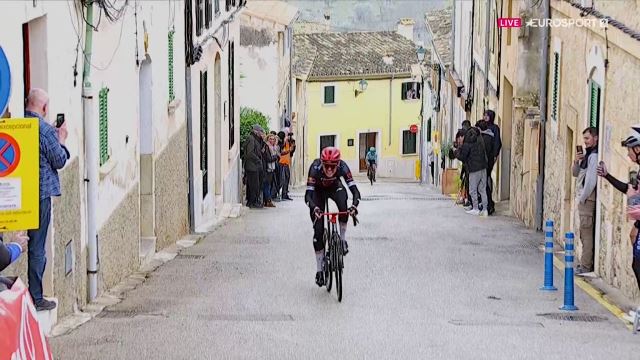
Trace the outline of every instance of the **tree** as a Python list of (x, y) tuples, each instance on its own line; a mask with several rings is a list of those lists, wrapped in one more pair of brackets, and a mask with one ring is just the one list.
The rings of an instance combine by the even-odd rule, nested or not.
[(246, 107), (241, 107), (240, 112), (240, 150), (241, 158), (245, 159), (244, 158), (244, 149), (246, 141), (252, 130), (252, 126), (256, 124), (260, 125), (265, 131), (265, 132), (269, 132), (268, 123), (269, 125), (269, 117), (258, 111), (254, 109)]

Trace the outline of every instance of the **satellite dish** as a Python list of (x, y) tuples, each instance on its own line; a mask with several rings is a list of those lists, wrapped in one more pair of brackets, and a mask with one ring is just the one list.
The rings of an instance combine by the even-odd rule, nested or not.
[(4, 114), (9, 102), (9, 100), (11, 93), (11, 76), (9, 64), (7, 57), (1, 46), (0, 47), (0, 117)]

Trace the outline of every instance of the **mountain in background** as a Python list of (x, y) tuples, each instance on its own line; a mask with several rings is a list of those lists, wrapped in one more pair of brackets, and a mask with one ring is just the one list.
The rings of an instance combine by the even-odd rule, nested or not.
[[(284, 0), (292, 5), (298, 7), (300, 14), (299, 20), (305, 22), (316, 23), (321, 26), (328, 22), (330, 26), (330, 31), (344, 32), (349, 31), (395, 31), (398, 21), (402, 18), (411, 18), (415, 20), (414, 31), (414, 40), (426, 43), (427, 37), (425, 22), (425, 13), (432, 10), (442, 9), (449, 4), (450, 0), (353, 0)], [(325, 19), (325, 15), (329, 15), (329, 20)]]

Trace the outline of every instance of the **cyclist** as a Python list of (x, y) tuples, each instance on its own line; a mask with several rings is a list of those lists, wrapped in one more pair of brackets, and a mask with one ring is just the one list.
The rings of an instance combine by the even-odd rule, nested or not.
[[(317, 266), (316, 281), (317, 286), (323, 286), (325, 282), (323, 269), (325, 244), (323, 240), (324, 230), (324, 223), (321, 218), (325, 202), (330, 198), (336, 203), (340, 212), (348, 212), (353, 215), (357, 215), (357, 209), (361, 196), (348, 165), (341, 158), (340, 149), (333, 147), (327, 147), (322, 150), (320, 159), (314, 160), (309, 169), (305, 201), (310, 210), (310, 214), (314, 229), (314, 238), (313, 242)], [(339, 222), (340, 236), (343, 241), (344, 254), (348, 254), (348, 245), (345, 236), (349, 215), (339, 215)], [(353, 196), (352, 206), (347, 209), (347, 193), (340, 178), (345, 180), (346, 184)]]
[[(633, 252), (632, 268), (634, 272), (639, 288), (640, 286), (640, 235), (639, 231), (640, 227), (640, 192), (638, 189), (638, 183), (640, 179), (639, 173), (634, 180), (632, 178), (630, 183), (623, 182), (617, 179), (608, 173), (605, 162), (601, 162), (597, 169), (598, 175), (604, 178), (614, 187), (628, 197), (627, 204), (628, 205), (627, 212), (628, 217), (636, 221), (635, 222), (630, 234), (630, 240), (632, 244)], [(629, 159), (640, 166), (640, 125), (635, 125), (632, 129), (631, 135), (622, 142), (622, 146), (627, 148)]]
[(365, 158), (368, 165), (373, 171), (373, 179), (372, 179), (375, 183), (376, 179), (375, 179), (377, 164), (377, 157), (376, 148), (374, 147), (370, 147), (369, 151), (367, 153)]

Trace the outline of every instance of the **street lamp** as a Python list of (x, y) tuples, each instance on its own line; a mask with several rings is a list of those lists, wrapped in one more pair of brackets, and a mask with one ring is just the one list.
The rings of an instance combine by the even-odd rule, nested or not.
[(368, 82), (365, 80), (363, 79), (358, 82), (358, 89), (355, 90), (355, 96), (357, 97), (358, 95), (366, 90), (368, 86)]

